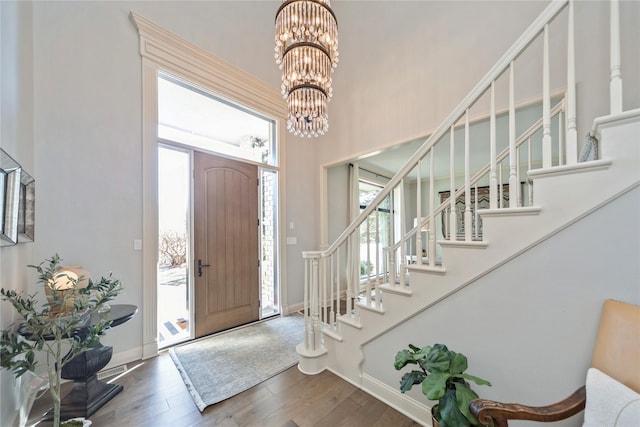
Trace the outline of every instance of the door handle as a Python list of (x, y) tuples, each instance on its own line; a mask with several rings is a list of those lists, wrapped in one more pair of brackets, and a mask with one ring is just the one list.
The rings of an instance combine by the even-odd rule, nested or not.
[(208, 267), (211, 265), (207, 264), (202, 264), (202, 260), (200, 259), (198, 259), (197, 266), (197, 273), (200, 278), (202, 275), (202, 268), (204, 267)]

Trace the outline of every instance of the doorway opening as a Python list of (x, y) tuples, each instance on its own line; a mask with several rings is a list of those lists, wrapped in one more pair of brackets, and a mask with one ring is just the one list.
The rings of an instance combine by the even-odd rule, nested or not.
[[(246, 108), (220, 98), (194, 85), (160, 71), (157, 78), (158, 88), (158, 164), (159, 235), (158, 298), (158, 348), (167, 347), (202, 335), (202, 328), (197, 328), (198, 310), (205, 310), (195, 302), (201, 298), (194, 287), (203, 285), (198, 281), (204, 276), (221, 276), (217, 271), (226, 268), (240, 268), (231, 266), (228, 262), (240, 263), (233, 257), (211, 253), (204, 259), (194, 246), (202, 232), (196, 229), (196, 214), (200, 215), (203, 207), (194, 185), (194, 160), (197, 155), (210, 155), (256, 168), (257, 172), (255, 204), (258, 210), (253, 224), (255, 233), (257, 270), (254, 284), (257, 297), (255, 320), (279, 314), (281, 310), (279, 294), (279, 219), (277, 146), (274, 121)], [(228, 289), (224, 295), (229, 295), (236, 288), (228, 283), (236, 277), (232, 275), (216, 283), (209, 281), (207, 286), (219, 288), (224, 282)], [(231, 207), (236, 194), (227, 191), (229, 203), (220, 200), (220, 192), (214, 206), (227, 205)], [(207, 310), (216, 303), (217, 296), (206, 300)], [(217, 254), (227, 252), (218, 246)], [(227, 237), (228, 242), (235, 240)]]

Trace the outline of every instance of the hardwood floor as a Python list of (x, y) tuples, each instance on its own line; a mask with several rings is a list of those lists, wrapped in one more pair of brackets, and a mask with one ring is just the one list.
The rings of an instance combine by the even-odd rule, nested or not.
[[(359, 427), (407, 427), (420, 425), (331, 373), (326, 371), (312, 377), (301, 373), (294, 367), (242, 393), (208, 408), (200, 414), (169, 355), (165, 352), (156, 358), (129, 364), (129, 372), (112, 382), (124, 385), (125, 389), (90, 417), (93, 427), (121, 426), (152, 427), (170, 426), (174, 427), (207, 426), (238, 427), (250, 426), (273, 427)], [(48, 393), (35, 403), (32, 415), (44, 413), (50, 404)], [(67, 383), (63, 386), (68, 390), (72, 384)], [(48, 426), (46, 422), (38, 426)]]

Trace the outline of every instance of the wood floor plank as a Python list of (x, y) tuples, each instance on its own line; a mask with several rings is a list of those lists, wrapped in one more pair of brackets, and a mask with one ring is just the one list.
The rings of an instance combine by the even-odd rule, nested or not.
[[(295, 366), (246, 391), (205, 409), (203, 413), (198, 410), (168, 353), (163, 353), (157, 357), (130, 364), (128, 373), (112, 382), (123, 385), (125, 389), (90, 417), (93, 427), (129, 426), (142, 427), (305, 427), (333, 427), (337, 426), (354, 427), (416, 427), (418, 424), (349, 383), (327, 371), (311, 376), (302, 374)], [(45, 393), (34, 405), (32, 416), (44, 413), (51, 406), (49, 394)], [(72, 383), (65, 383), (63, 387), (63, 395), (71, 389)], [(48, 427), (52, 424), (43, 422), (38, 427)]]

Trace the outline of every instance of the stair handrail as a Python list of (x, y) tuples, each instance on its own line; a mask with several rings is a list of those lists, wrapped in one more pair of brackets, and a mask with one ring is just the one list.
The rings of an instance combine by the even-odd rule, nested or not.
[(530, 43), (534, 41), (544, 29), (545, 25), (554, 19), (568, 4), (570, 0), (553, 0), (533, 22), (527, 29), (496, 63), (480, 81), (454, 109), (393, 177), (374, 199), (347, 227), (329, 247), (322, 252), (324, 256), (333, 253), (366, 219), (389, 194), (395, 188), (400, 184), (401, 180), (409, 174), (418, 163), (464, 114), (466, 110), (482, 96), (490, 87), (492, 82), (496, 80), (523, 51)]
[[(393, 244), (383, 249), (388, 257), (395, 252), (404, 244), (416, 234), (418, 229), (423, 229), (427, 226), (430, 226), (430, 216), (424, 216), (420, 224), (417, 224), (407, 231), (402, 238)], [(540, 118), (516, 138), (516, 148), (519, 148), (524, 142), (529, 140), (534, 134), (543, 128), (543, 118)], [(469, 180), (471, 186), (478, 183), (482, 178), (490, 172), (490, 163), (481, 168)], [(554, 117), (565, 109), (564, 97), (554, 105), (550, 112), (551, 117)], [(443, 202), (434, 209), (433, 213), (434, 217), (440, 214), (447, 209), (449, 205), (449, 200)], [(509, 156), (510, 152), (509, 147), (505, 147), (496, 157), (497, 164), (501, 162)], [(461, 186), (456, 191), (454, 195), (456, 199), (465, 193), (465, 187)]]

